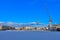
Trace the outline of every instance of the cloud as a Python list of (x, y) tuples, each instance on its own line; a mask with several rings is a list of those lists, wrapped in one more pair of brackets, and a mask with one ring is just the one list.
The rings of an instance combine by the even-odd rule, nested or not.
[(6, 23), (4, 22), (0, 22), (1, 23)]
[(7, 24), (15, 24), (12, 22), (7, 22)]
[(36, 24), (36, 22), (32, 22), (29, 24)]

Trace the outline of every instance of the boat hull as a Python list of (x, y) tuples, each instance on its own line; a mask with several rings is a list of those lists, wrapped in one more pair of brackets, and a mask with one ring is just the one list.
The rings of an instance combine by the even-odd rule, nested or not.
[(60, 28), (57, 28), (57, 31), (60, 31)]

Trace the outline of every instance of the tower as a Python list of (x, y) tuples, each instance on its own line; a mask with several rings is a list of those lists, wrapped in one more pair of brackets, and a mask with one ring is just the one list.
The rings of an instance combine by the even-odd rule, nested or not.
[(46, 5), (46, 9), (47, 15), (49, 19), (48, 22), (49, 22), (48, 26), (49, 30), (52, 30), (52, 19), (48, 10), (48, 5)]
[(50, 15), (49, 18), (49, 30), (52, 30), (52, 20)]

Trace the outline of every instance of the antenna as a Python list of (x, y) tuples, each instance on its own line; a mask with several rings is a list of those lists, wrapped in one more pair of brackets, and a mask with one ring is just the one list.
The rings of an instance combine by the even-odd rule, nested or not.
[(52, 19), (48, 10), (48, 5), (46, 3), (46, 10), (49, 20), (50, 25), (52, 21)]
[(49, 21), (49, 30), (52, 30), (52, 19), (50, 14), (48, 10), (48, 5), (46, 5), (46, 11), (49, 19), (48, 23)]

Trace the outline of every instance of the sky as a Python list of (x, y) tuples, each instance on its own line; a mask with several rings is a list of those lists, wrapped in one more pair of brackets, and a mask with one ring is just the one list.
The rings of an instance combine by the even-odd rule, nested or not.
[[(23, 22), (27, 22), (25, 23), (30, 22), (36, 22), (37, 21), (42, 23), (46, 23), (47, 24), (49, 19), (48, 16), (49, 15), (52, 17), (53, 23), (59, 23), (59, 21), (58, 21), (60, 17), (59, 14), (60, 16), (60, 1), (58, 0), (0, 0), (0, 21), (5, 22), (19, 22), (17, 23)], [(46, 4), (48, 7), (48, 13), (49, 11), (48, 15), (46, 9)]]

